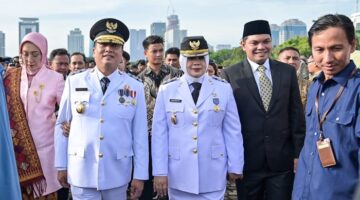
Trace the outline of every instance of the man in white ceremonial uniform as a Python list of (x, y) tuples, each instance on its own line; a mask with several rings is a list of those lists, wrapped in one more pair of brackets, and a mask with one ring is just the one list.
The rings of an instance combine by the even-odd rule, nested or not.
[[(108, 18), (96, 22), (90, 30), (90, 37), (94, 42), (93, 56), (97, 64), (95, 68), (68, 77), (61, 101), (55, 133), (55, 165), (59, 171), (58, 177), (61, 184), (66, 187), (68, 182), (71, 186), (73, 199), (109, 200), (116, 199), (125, 200), (127, 187), (131, 179), (132, 167), (132, 161), (134, 165), (133, 179), (130, 187), (132, 199), (136, 199), (140, 196), (143, 189), (143, 181), (148, 179), (148, 141), (145, 98), (142, 83), (116, 69), (121, 59), (123, 47), (129, 36), (129, 31), (125, 24), (116, 19)], [(68, 137), (62, 129), (63, 123), (71, 123), (70, 133)]]
[(218, 200), (223, 199), (226, 188), (226, 176), (231, 181), (242, 178), (243, 164), (243, 143), (240, 122), (231, 86), (223, 80), (217, 77), (210, 77), (206, 73), (209, 61), (207, 41), (202, 36), (184, 37), (181, 47), (180, 65), (185, 74), (180, 78), (175, 78), (161, 84), (155, 106), (152, 128), (152, 150), (154, 185), (155, 190), (160, 196), (164, 196), (168, 193), (170, 200)]

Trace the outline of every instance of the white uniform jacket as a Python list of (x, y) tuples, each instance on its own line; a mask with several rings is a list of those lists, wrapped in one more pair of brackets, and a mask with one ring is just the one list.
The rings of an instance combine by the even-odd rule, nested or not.
[[(148, 179), (148, 139), (144, 90), (142, 83), (130, 77), (126, 74), (116, 71), (104, 95), (103, 95), (99, 79), (95, 70), (94, 68), (68, 77), (66, 83), (60, 106), (55, 133), (55, 166), (59, 169), (68, 169), (68, 182), (73, 185), (78, 187), (95, 188), (102, 190), (123, 186), (130, 181), (132, 168), (132, 161), (134, 158), (134, 179), (144, 180)], [(71, 121), (70, 134), (68, 138), (64, 136), (61, 127), (61, 123), (65, 121)], [(78, 113), (76, 109), (82, 103), (85, 107), (84, 113)], [(124, 99), (125, 103), (120, 103), (120, 96)]]
[(170, 188), (196, 194), (217, 191), (226, 188), (226, 174), (229, 172), (242, 174), (244, 155), (240, 121), (232, 90), (229, 84), (218, 78), (212, 77), (205, 75), (200, 92), (198, 100), (195, 106), (188, 84), (184, 76), (164, 84), (160, 87), (156, 102), (152, 128), (152, 144), (153, 176), (168, 176), (168, 183)]

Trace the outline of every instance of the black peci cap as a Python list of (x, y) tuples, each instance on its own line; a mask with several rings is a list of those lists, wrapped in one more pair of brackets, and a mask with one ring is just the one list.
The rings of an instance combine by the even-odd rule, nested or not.
[(243, 38), (244, 38), (251, 35), (266, 34), (272, 35), (271, 34), (271, 32), (270, 27), (268, 21), (264, 20), (254, 20), (256, 21), (251, 21), (246, 23), (244, 26), (243, 34)]

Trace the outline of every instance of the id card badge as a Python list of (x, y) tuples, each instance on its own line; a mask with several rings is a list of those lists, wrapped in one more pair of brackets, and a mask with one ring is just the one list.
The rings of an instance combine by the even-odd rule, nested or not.
[(325, 139), (317, 141), (317, 148), (319, 153), (319, 157), (322, 165), (324, 168), (329, 167), (335, 166), (336, 165), (336, 161), (335, 157), (331, 143), (331, 141), (329, 138), (325, 138)]

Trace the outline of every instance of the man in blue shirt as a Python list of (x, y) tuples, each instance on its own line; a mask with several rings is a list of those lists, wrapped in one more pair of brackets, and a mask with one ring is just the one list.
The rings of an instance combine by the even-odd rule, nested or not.
[(318, 19), (309, 30), (308, 38), (312, 53), (315, 62), (322, 70), (321, 74), (315, 79), (308, 93), (308, 100), (306, 108), (306, 122), (307, 132), (304, 146), (300, 155), (292, 196), (294, 200), (305, 199), (330, 199), (343, 200), (352, 199), (355, 188), (358, 181), (359, 167), (359, 155), (360, 119), (359, 115), (360, 107), (360, 72), (356, 68), (355, 64), (350, 60), (350, 55), (355, 49), (356, 44), (354, 27), (352, 22), (347, 16), (337, 14), (335, 15), (326, 15)]

